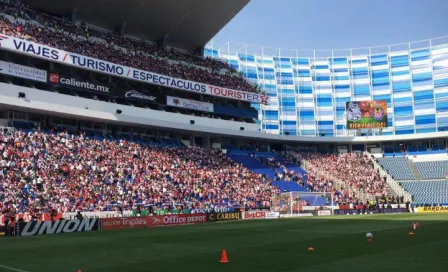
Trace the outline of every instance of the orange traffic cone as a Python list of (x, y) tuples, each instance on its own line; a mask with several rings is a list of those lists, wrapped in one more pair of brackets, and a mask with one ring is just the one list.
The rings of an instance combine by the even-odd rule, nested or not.
[(77, 272), (83, 272), (81, 270), (77, 270)]
[(308, 251), (314, 251), (314, 248), (310, 246), (309, 248), (308, 246)]
[(220, 263), (227, 263), (229, 262), (227, 256), (226, 250), (224, 248), (222, 251)]
[(372, 242), (374, 240), (371, 238), (366, 239), (369, 241), (367, 242)]
[(415, 234), (411, 231), (407, 234), (412, 235), (413, 235)]

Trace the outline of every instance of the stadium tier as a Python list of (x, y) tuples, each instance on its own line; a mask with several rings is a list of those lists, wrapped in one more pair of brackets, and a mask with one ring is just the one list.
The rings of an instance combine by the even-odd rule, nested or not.
[(415, 180), (416, 178), (414, 174), (411, 170), (408, 159), (404, 157), (384, 157), (386, 158), (381, 158), (379, 159), (379, 163), (383, 166), (394, 179), (399, 180)]
[(427, 162), (416, 162), (415, 165), (423, 179), (441, 179), (445, 178), (448, 172), (448, 161), (431, 161)]
[(414, 180), (419, 179), (423, 180), (438, 179), (443, 179), (447, 177), (448, 171), (448, 160), (436, 161), (427, 161), (415, 162), (405, 157), (391, 157), (379, 158), (378, 160), (382, 167), (396, 180)]
[(346, 114), (346, 103), (350, 101), (382, 100), (387, 102), (387, 126), (383, 128), (381, 133), (365, 130), (360, 133), (367, 135), (396, 135), (430, 133), (448, 130), (448, 37), (421, 42), (368, 48), (340, 50), (290, 50), (265, 48), (241, 44), (227, 43), (212, 40), (206, 47), (205, 56), (221, 59), (243, 74), (247, 79), (265, 90), (271, 103), (268, 107), (262, 106), (258, 107), (263, 131), (272, 134), (330, 137), (352, 135), (356, 135), (357, 131), (347, 131)]
[[(337, 165), (343, 168), (353, 170), (353, 176), (347, 176), (345, 188), (337, 187), (337, 177), (323, 177), (321, 172), (306, 172), (298, 166), (285, 166), (279, 162), (284, 160), (278, 156), (260, 160), (250, 155), (226, 155), (220, 151), (208, 149), (179, 147), (175, 146), (172, 141), (160, 141), (158, 146), (143, 140), (108, 139), (100, 136), (75, 135), (64, 132), (43, 133), (35, 131), (27, 132), (7, 130), (0, 134), (0, 152), (2, 156), (0, 163), (0, 186), (1, 196), (0, 209), (5, 213), (17, 212), (38, 213), (49, 212), (56, 209), (58, 212), (131, 210), (140, 205), (154, 212), (163, 209), (178, 209), (201, 210), (242, 207), (270, 207), (271, 198), (282, 191), (317, 192), (327, 192), (333, 195), (335, 204), (358, 203), (369, 199), (387, 196), (383, 183), (372, 176), (373, 172), (368, 171), (361, 156), (340, 156), (341, 160), (336, 163), (336, 155), (326, 155), (308, 154), (304, 157), (314, 160), (326, 160), (333, 168)], [(329, 204), (329, 200), (323, 198), (303, 197), (304, 205), (319, 206)], [(359, 194), (366, 193), (372, 196), (364, 199)]]
[(402, 182), (401, 185), (407, 190), (412, 193), (414, 197), (413, 202), (417, 205), (448, 205), (448, 181), (444, 180), (437, 181), (422, 181)]
[(232, 89), (256, 93), (257, 89), (243, 78), (229, 66), (222, 62), (173, 50), (166, 49), (144, 41), (117, 36), (112, 33), (103, 32), (91, 28), (73, 24), (69, 21), (60, 19), (36, 10), (29, 6), (21, 5), (12, 5), (0, 2), (0, 10), (2, 14), (0, 24), (1, 34), (19, 38), (50, 46), (70, 52), (103, 60), (167, 76), (205, 83)]
[(111, 211), (119, 209), (132, 210), (139, 206), (150, 207), (151, 210), (181, 208), (204, 210), (211, 208), (234, 207), (269, 207), (271, 196), (279, 192), (259, 175), (252, 173), (246, 168), (232, 161), (220, 151), (197, 148), (185, 148), (153, 147), (145, 142), (129, 142), (123, 139), (119, 140), (107, 139), (91, 139), (83, 135), (77, 136), (64, 133), (17, 132), (13, 133), (0, 133), (0, 153), (2, 157), (0, 164), (0, 210), (7, 213), (23, 212), (36, 213), (49, 212), (54, 209), (59, 212), (84, 211)]

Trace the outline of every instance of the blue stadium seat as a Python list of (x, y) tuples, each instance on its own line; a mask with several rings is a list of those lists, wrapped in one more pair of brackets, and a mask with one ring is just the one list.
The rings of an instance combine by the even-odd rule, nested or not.
[(231, 152), (230, 157), (230, 158), (235, 161), (242, 164), (250, 170), (254, 172), (255, 173), (262, 174), (266, 174), (269, 179), (273, 179), (275, 176), (275, 172), (270, 168), (269, 168), (264, 164), (260, 161), (253, 157), (249, 155), (232, 154)]
[(415, 162), (415, 164), (419, 172), (424, 179), (443, 179), (448, 172), (448, 161), (431, 161), (427, 162)]
[(403, 157), (385, 157), (383, 158), (379, 158), (379, 162), (383, 167), (384, 169), (388, 171), (391, 176), (396, 180), (415, 180), (416, 178), (412, 172), (410, 166), (409, 166), (407, 158)]
[(400, 185), (413, 195), (413, 200), (414, 204), (420, 205), (427, 204), (441, 204), (448, 205), (448, 180), (440, 180), (438, 181), (419, 181), (401, 182)]

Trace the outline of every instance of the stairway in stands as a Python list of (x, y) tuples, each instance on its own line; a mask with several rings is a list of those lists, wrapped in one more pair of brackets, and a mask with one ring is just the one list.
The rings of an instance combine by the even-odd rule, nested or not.
[[(266, 174), (271, 181), (275, 176), (275, 172), (259, 160), (247, 154), (231, 154), (230, 158), (235, 161), (242, 164), (246, 167), (253, 172), (260, 174)], [(309, 190), (304, 187), (296, 182), (284, 181), (272, 181), (272, 185), (278, 188), (283, 192), (292, 192), (296, 191), (301, 192), (309, 192)], [(311, 196), (302, 196), (300, 200), (304, 200), (309, 201), (311, 206), (321, 206), (326, 204), (325, 199), (321, 197)], [(283, 165), (285, 165), (288, 171), (294, 171), (303, 175), (307, 172), (297, 165), (289, 164), (285, 162), (284, 158), (277, 156), (276, 159)], [(282, 169), (276, 169), (276, 171), (282, 171)], [(306, 175), (305, 178), (306, 181)]]
[(421, 180), (422, 178), (422, 177), (415, 164), (412, 160), (408, 159), (407, 160), (407, 161), (411, 171), (416, 178), (417, 180)]
[(267, 167), (267, 166), (257, 159), (249, 155), (231, 154), (230, 157), (233, 160), (244, 165), (246, 167), (253, 172), (259, 174), (266, 174), (268, 178), (268, 179), (272, 180), (275, 176), (275, 172), (272, 169)]

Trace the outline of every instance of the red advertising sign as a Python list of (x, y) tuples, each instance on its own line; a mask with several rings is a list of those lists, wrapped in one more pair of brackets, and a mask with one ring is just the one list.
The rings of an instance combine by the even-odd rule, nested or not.
[(182, 214), (170, 215), (156, 216), (134, 217), (112, 218), (103, 218), (101, 221), (101, 229), (104, 230), (122, 229), (133, 228), (154, 227), (161, 226), (192, 224), (206, 222), (206, 214), (204, 213), (199, 214)]
[(143, 217), (133, 217), (111, 218), (103, 218), (101, 221), (101, 229), (103, 230), (122, 229), (133, 228), (154, 227), (163, 225), (163, 216), (147, 216)]
[(243, 213), (243, 219), (265, 219), (266, 217), (266, 212), (264, 211), (247, 211)]
[(183, 214), (167, 215), (163, 216), (163, 225), (176, 225), (191, 224), (202, 223), (207, 221), (206, 217), (206, 213), (199, 213), (197, 214)]

